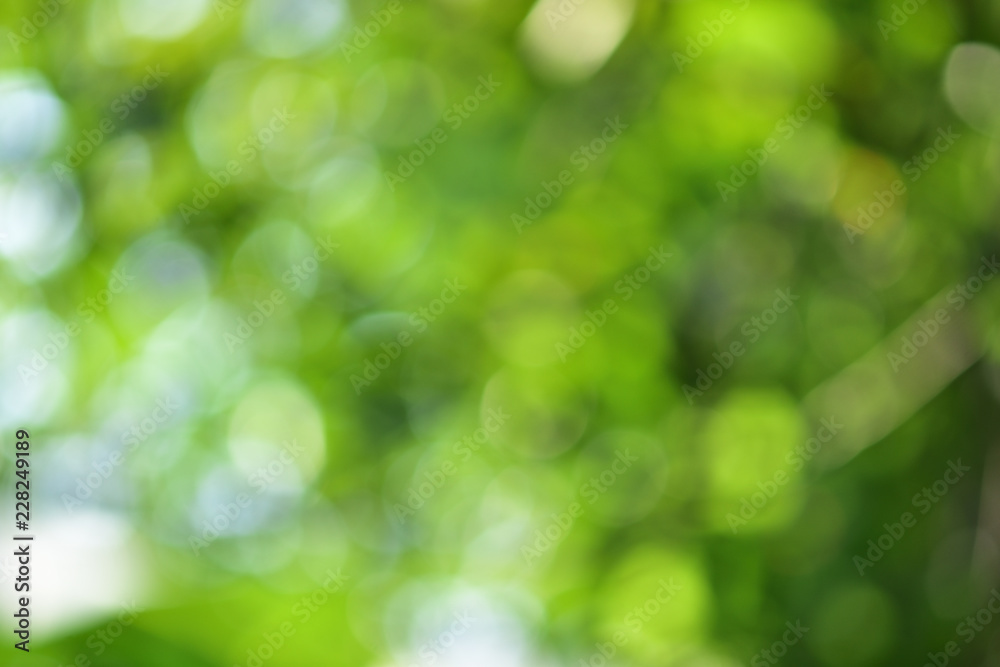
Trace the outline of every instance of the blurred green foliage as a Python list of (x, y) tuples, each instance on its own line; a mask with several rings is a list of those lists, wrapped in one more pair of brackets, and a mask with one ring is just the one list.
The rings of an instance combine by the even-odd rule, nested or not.
[[(1000, 573), (998, 291), (991, 281), (1000, 192), (1000, 6), (995, 2), (860, 2), (580, 0), (499, 3), (482, 0), (180, 0), (11, 0), (0, 11), (0, 323), (3, 429), (31, 428), (38, 557), (33, 665), (491, 665), (813, 665), (919, 665), (957, 641), (950, 665), (997, 665), (1000, 647), (995, 621), (966, 642), (958, 626), (987, 603)], [(954, 484), (935, 487), (957, 459), (972, 469)], [(142, 612), (126, 627), (114, 626), (122, 605), (135, 600)], [(917, 521), (898, 538), (891, 532), (909, 510)], [(7, 646), (0, 664), (30, 664)], [(934, 501), (925, 514), (915, 498), (929, 488)], [(343, 587), (323, 587), (337, 571), (348, 577)]]

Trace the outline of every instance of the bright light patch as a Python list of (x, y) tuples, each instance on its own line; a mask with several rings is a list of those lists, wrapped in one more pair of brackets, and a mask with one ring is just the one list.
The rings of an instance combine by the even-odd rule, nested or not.
[(127, 32), (134, 36), (164, 41), (175, 39), (184, 35), (194, 28), (203, 18), (208, 8), (208, 0), (177, 0), (173, 2), (158, 2), (154, 0), (120, 0), (119, 11), (123, 26)]
[(522, 49), (528, 59), (544, 77), (559, 81), (577, 82), (588, 78), (604, 65), (621, 42), (629, 28), (634, 11), (633, 0), (585, 0), (582, 4), (569, 0), (539, 0), (522, 24), (520, 39)]

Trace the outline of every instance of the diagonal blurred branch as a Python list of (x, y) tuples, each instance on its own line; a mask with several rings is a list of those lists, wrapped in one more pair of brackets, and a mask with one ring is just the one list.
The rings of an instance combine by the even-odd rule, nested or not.
[[(995, 289), (991, 285), (959, 310), (945, 298), (951, 289), (943, 290), (869, 352), (809, 393), (804, 402), (807, 415), (814, 421), (833, 415), (846, 426), (844, 433), (838, 436), (838, 448), (829, 450), (823, 462), (828, 468), (842, 465), (895, 430), (980, 358), (984, 352), (984, 342), (976, 335), (975, 310), (979, 302), (988, 301), (985, 294)], [(935, 317), (943, 309), (950, 316), (946, 323), (937, 325), (937, 330), (910, 359), (901, 354), (902, 338), (912, 341), (921, 328), (921, 323), (935, 323)]]

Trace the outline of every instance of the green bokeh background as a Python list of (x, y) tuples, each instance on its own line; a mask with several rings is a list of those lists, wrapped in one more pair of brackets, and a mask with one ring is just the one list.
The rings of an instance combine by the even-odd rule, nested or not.
[[(539, 4), (480, 0), (152, 2), (141, 0), (15, 1), (0, 7), (0, 400), (5, 498), (14, 498), (14, 431), (32, 432), (33, 651), (0, 650), (0, 664), (197, 666), (598, 665), (617, 631), (626, 637), (606, 664), (707, 667), (773, 664), (761, 656), (797, 621), (810, 629), (779, 660), (794, 665), (921, 665), (953, 640), (962, 650), (949, 665), (1000, 664), (1000, 623), (986, 624), (968, 644), (956, 628), (1000, 587), (999, 293), (988, 266), (996, 250), (1000, 165), (1000, 3), (985, 1), (904, 2), (539, 0)], [(856, 560), (908, 510), (917, 523), (861, 575)], [(959, 461), (970, 469), (923, 514), (914, 499)], [(443, 651), (422, 652), (464, 609), (476, 619)], [(680, 589), (639, 623), (635, 620), (664, 580)], [(126, 603), (141, 610), (114, 641), (103, 641)], [(259, 650), (285, 623), (295, 630), (267, 655)], [(338, 591), (317, 595), (331, 572), (347, 576)], [(812, 455), (825, 419), (840, 426)], [(626, 470), (612, 468), (621, 451), (637, 459)], [(4, 604), (15, 598), (5, 571)], [(771, 311), (790, 291), (791, 307)]]

